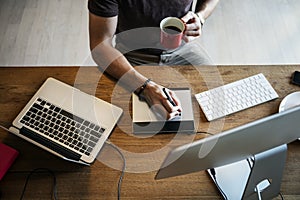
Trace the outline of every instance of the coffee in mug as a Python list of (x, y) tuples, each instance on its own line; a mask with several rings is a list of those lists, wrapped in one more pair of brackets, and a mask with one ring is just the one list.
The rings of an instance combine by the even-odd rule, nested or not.
[(184, 30), (185, 30), (185, 26), (184, 22), (180, 19), (175, 17), (167, 17), (162, 20), (160, 24), (161, 34), (161, 42), (162, 46), (168, 49), (174, 49), (180, 46)]

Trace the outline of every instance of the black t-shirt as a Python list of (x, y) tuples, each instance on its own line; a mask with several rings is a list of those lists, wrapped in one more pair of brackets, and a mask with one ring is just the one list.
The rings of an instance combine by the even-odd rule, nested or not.
[[(148, 47), (156, 47), (161, 48), (159, 45), (159, 24), (162, 19), (169, 16), (182, 18), (191, 8), (192, 0), (89, 0), (88, 7), (89, 11), (94, 14), (98, 16), (105, 17), (109, 17), (118, 16), (117, 35), (117, 42), (121, 42), (130, 48), (141, 48), (141, 46)], [(156, 27), (154, 28), (148, 28), (150, 27)]]
[(109, 17), (118, 16), (118, 32), (123, 31), (130, 29), (144, 27), (158, 27), (161, 20), (166, 17), (171, 16), (180, 18), (186, 14), (191, 8), (192, 0), (170, 0), (172, 1), (164, 0), (89, 0), (88, 8), (90, 12), (96, 15), (104, 17)]

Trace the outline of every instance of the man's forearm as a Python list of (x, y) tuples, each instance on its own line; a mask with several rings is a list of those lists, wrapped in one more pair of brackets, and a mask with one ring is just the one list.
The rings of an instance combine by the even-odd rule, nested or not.
[(202, 17), (203, 17), (204, 20), (208, 18), (211, 14), (217, 5), (219, 1), (220, 0), (205, 0), (203, 1), (199, 0), (201, 1), (198, 0), (198, 2), (196, 8), (196, 13), (197, 13)]
[(92, 51), (92, 56), (94, 60), (97, 64), (99, 66), (100, 70), (108, 74), (119, 81), (120, 84), (127, 89), (131, 91), (133, 91), (140, 87), (147, 79), (147, 78), (142, 75), (134, 69), (124, 56), (118, 50), (113, 47), (108, 43), (103, 42), (95, 47)]

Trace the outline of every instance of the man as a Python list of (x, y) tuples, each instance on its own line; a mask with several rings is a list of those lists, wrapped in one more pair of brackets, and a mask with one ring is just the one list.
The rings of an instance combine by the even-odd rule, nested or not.
[[(219, 0), (200, 0), (196, 1), (190, 0), (95, 0), (89, 0), (88, 6), (89, 10), (89, 26), (90, 46), (93, 58), (101, 69), (113, 77), (121, 81), (129, 90), (134, 92), (145, 99), (150, 106), (167, 119), (171, 119), (181, 112), (180, 102), (172, 91), (167, 89), (166, 90), (170, 97), (171, 102), (163, 91), (164, 87), (152, 81), (135, 70), (133, 66), (145, 64), (170, 65), (178, 65), (191, 64), (195, 65), (210, 64), (209, 59), (201, 49), (197, 47), (195, 39), (201, 36), (202, 28), (206, 18), (211, 14)], [(170, 16), (180, 18), (185, 24), (185, 28), (182, 45), (176, 49), (166, 49), (159, 44), (159, 24), (162, 19)], [(113, 46), (113, 39), (116, 34), (116, 44)], [(196, 8), (193, 13), (192, 8)]]

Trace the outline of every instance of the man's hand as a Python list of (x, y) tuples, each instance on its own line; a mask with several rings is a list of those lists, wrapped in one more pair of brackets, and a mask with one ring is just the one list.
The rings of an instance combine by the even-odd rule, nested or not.
[(201, 23), (199, 17), (194, 13), (190, 11), (180, 19), (185, 23), (186, 26), (185, 31), (183, 36), (183, 40), (186, 42), (189, 42), (201, 36), (202, 30)]
[(144, 97), (147, 102), (151, 108), (157, 115), (160, 118), (164, 120), (169, 120), (179, 115), (182, 110), (179, 99), (176, 96), (174, 92), (168, 89), (165, 89), (171, 99), (175, 104), (175, 106), (173, 106), (166, 95), (163, 91), (163, 87), (151, 81), (147, 86), (143, 92)]

